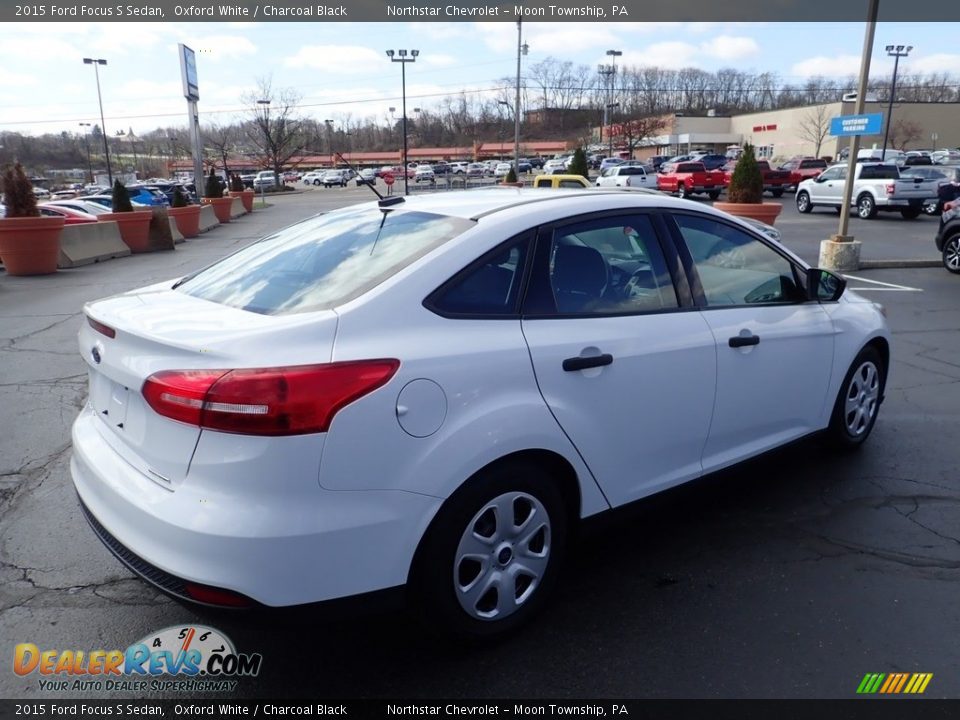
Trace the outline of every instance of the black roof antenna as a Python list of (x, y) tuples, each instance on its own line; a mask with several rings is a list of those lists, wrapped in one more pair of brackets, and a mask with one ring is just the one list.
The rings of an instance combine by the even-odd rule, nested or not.
[[(363, 185), (367, 186), (376, 194), (379, 199), (378, 205), (382, 208), (402, 203), (404, 202), (404, 197), (401, 195), (387, 197), (381, 194), (376, 188), (373, 183), (363, 182)], [(335, 152), (336, 157), (345, 164), (359, 177), (361, 176), (357, 169), (343, 157), (341, 153)]]

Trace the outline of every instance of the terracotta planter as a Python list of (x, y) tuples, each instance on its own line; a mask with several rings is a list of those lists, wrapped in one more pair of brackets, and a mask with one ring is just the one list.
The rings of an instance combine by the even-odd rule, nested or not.
[(238, 191), (229, 191), (228, 194), (231, 197), (237, 197), (241, 198), (245, 211), (249, 213), (253, 211), (253, 207), (254, 199), (256, 194), (254, 190), (248, 190)]
[(179, 231), (185, 238), (191, 238), (196, 237), (199, 233), (199, 224), (201, 205), (188, 205), (188, 206), (177, 208), (169, 208), (167, 211), (169, 216), (175, 219), (176, 224)]
[(213, 206), (215, 215), (220, 223), (229, 223), (231, 219), (231, 212), (233, 197), (226, 197), (224, 198), (203, 198), (201, 203)]
[(136, 210), (131, 212), (105, 213), (97, 216), (99, 221), (116, 221), (122, 240), (130, 249), (132, 253), (141, 253), (149, 251), (149, 232), (152, 215), (152, 210)]
[(782, 204), (776, 203), (743, 203), (713, 202), (713, 208), (732, 215), (742, 217), (747, 217), (772, 225), (781, 212), (783, 208)]
[(60, 237), (64, 224), (64, 218), (42, 217), (0, 218), (0, 252), (7, 274), (20, 276), (48, 274), (56, 272), (60, 253)]

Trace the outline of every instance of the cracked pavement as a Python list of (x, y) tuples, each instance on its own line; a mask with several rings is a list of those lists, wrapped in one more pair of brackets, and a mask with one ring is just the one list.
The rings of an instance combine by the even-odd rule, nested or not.
[[(178, 246), (177, 251), (125, 258), (39, 278), (0, 278), (0, 524), (0, 690), (0, 698), (70, 697), (40, 692), (36, 676), (19, 678), (9, 670), (13, 644), (30, 641), (47, 648), (120, 649), (157, 629), (188, 622), (207, 623), (224, 631), (241, 651), (264, 653), (262, 675), (241, 681), (237, 696), (383, 697), (851, 697), (865, 672), (933, 672), (927, 696), (960, 697), (960, 613), (956, 611), (960, 565), (960, 456), (955, 439), (960, 428), (960, 280), (939, 269), (863, 271), (858, 276), (921, 288), (923, 292), (864, 292), (887, 306), (895, 338), (892, 374), (875, 433), (861, 453), (837, 456), (812, 439), (646, 501), (588, 527), (573, 550), (554, 601), (540, 620), (521, 635), (493, 646), (465, 651), (427, 640), (399, 613), (341, 619), (306, 610), (250, 614), (227, 614), (185, 608), (133, 577), (95, 538), (78, 509), (69, 474), (70, 424), (86, 397), (86, 373), (75, 342), (83, 302), (186, 273), (277, 227), (333, 205), (367, 200), (366, 190), (311, 191), (276, 200), (274, 206)], [(902, 233), (910, 224), (877, 223), (877, 233)]]

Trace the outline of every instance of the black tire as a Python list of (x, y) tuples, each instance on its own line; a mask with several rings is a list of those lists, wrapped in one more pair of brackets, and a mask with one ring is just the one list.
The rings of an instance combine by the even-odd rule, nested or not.
[[(479, 473), (455, 492), (443, 505), (422, 539), (412, 565), (408, 586), (408, 597), (410, 610), (423, 621), (428, 629), (442, 637), (470, 640), (490, 639), (516, 630), (541, 610), (555, 582), (564, 557), (568, 524), (568, 509), (554, 479), (540, 466), (528, 461), (515, 461), (495, 465)], [(545, 513), (547, 529), (543, 536), (539, 530), (526, 542), (527, 548), (546, 553), (546, 563), (540, 577), (534, 581), (521, 573), (513, 575), (529, 584), (514, 583), (514, 592), (520, 591), (524, 600), (500, 619), (477, 617), (483, 612), (500, 612), (489, 607), (491, 591), (499, 601), (499, 594), (492, 588), (479, 596), (473, 604), (473, 614), (459, 600), (460, 583), (466, 582), (468, 588), (474, 583), (483, 582), (483, 576), (500, 565), (507, 543), (492, 543), (487, 569), (475, 561), (463, 558), (458, 563), (458, 552), (472, 526), (474, 535), (496, 537), (497, 514), (485, 509), (493, 500), (516, 495), (512, 507), (534, 509), (528, 498), (537, 502)], [(505, 568), (519, 568), (511, 548)], [(537, 517), (537, 508), (530, 518)]]
[[(887, 370), (879, 351), (872, 346), (867, 346), (857, 355), (842, 382), (834, 407), (827, 433), (828, 440), (835, 448), (843, 450), (853, 450), (859, 448), (868, 438), (875, 423), (883, 396)], [(865, 421), (862, 415), (857, 415), (857, 409), (863, 410), (865, 404), (868, 408), (869, 416)], [(852, 404), (848, 408), (848, 401)]]
[(781, 187), (781, 189), (775, 189), (771, 190), (771, 193), (774, 198), (780, 198), (784, 195), (784, 191)]
[(863, 193), (856, 199), (856, 205), (858, 217), (862, 219), (874, 219), (877, 215), (877, 208), (873, 197), (868, 193)]
[(942, 253), (942, 259), (945, 269), (954, 274), (960, 274), (960, 233), (955, 233), (944, 241)]
[(899, 212), (904, 219), (916, 219), (921, 214), (923, 210), (922, 206), (911, 206), (911, 207), (903, 209)]
[(318, 186), (322, 184), (322, 183), (319, 179), (315, 179), (313, 182), (314, 186)]
[(720, 197), (720, 192), (718, 191), (712, 191), (708, 193), (708, 195), (710, 199), (715, 201), (716, 200)]
[(680, 182), (678, 185), (677, 190), (679, 195), (683, 198), (690, 198), (692, 195), (692, 193), (688, 191), (684, 183)]
[(809, 194), (805, 191), (801, 191), (797, 193), (795, 200), (798, 212), (802, 214), (809, 214), (812, 210), (814, 206), (810, 199)]

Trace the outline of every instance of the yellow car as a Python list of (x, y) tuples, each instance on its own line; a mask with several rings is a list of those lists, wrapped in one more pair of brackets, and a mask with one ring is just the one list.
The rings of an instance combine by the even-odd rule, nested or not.
[(567, 174), (552, 174), (548, 175), (537, 175), (533, 182), (533, 188), (588, 188), (592, 186), (586, 178), (581, 175)]

